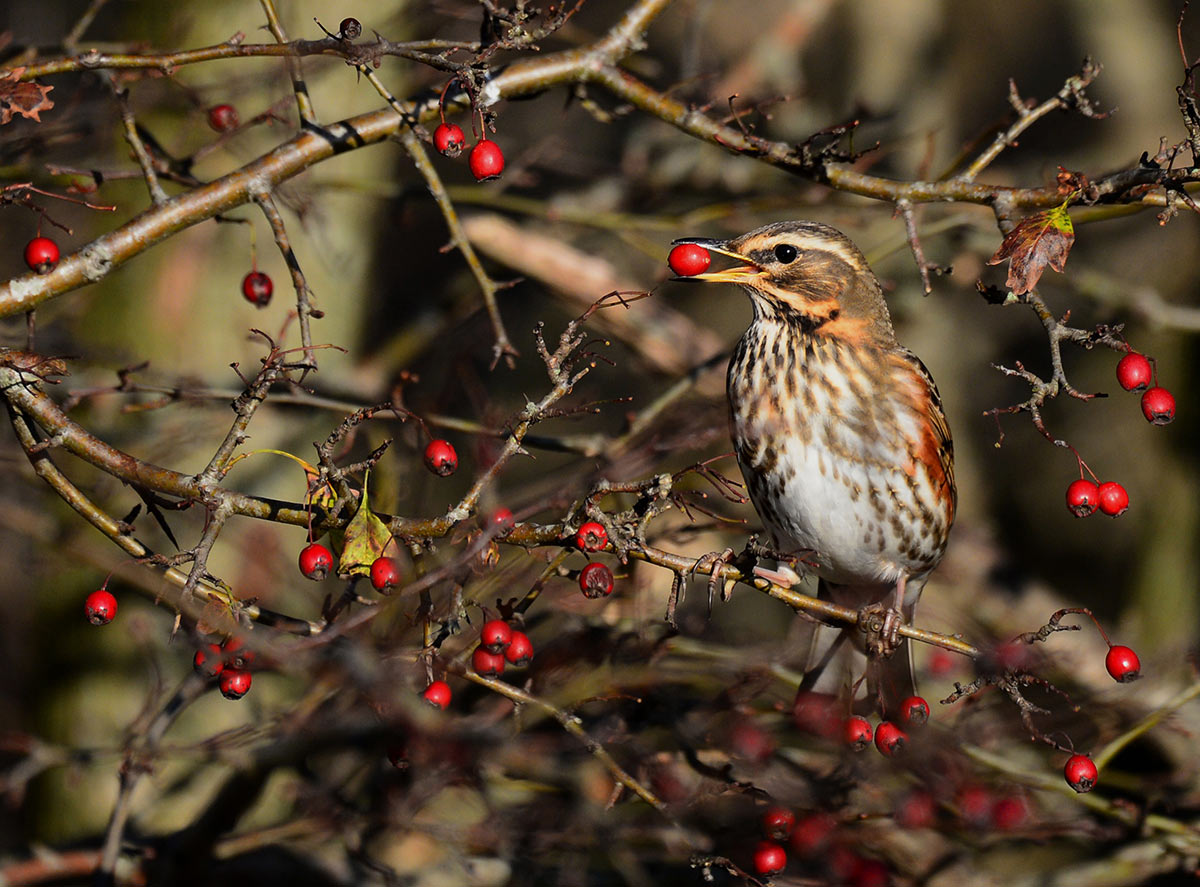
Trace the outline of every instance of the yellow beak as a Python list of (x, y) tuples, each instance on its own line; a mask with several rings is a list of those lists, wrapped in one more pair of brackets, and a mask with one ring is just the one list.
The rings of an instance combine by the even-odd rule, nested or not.
[(682, 281), (724, 282), (738, 284), (746, 284), (763, 273), (761, 267), (748, 257), (727, 248), (726, 242), (705, 238), (681, 238), (672, 242), (672, 246), (683, 244), (694, 244), (702, 247), (710, 252), (729, 257), (743, 263), (742, 265), (715, 271), (711, 271), (689, 276), (676, 276), (673, 280)]

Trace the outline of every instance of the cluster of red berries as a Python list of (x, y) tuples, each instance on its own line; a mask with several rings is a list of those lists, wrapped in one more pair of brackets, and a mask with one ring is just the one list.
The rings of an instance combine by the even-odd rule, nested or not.
[(1158, 386), (1156, 382), (1156, 371), (1152, 361), (1143, 354), (1131, 350), (1119, 361), (1116, 372), (1118, 381), (1124, 390), (1136, 393), (1142, 393), (1141, 406), (1143, 414), (1148, 421), (1156, 425), (1164, 425), (1169, 423), (1175, 418), (1175, 399), (1167, 389)]
[(753, 867), (757, 875), (768, 877), (781, 873), (787, 866), (788, 854), (785, 844), (799, 857), (816, 863), (829, 870), (839, 883), (855, 887), (884, 887), (891, 882), (890, 872), (885, 864), (878, 860), (860, 856), (844, 843), (836, 840), (838, 823), (828, 812), (812, 812), (797, 819), (793, 811), (783, 806), (771, 806), (762, 814), (761, 825), (765, 838), (757, 843), (753, 856)]
[[(1119, 361), (1116, 371), (1117, 381), (1124, 390), (1142, 394), (1141, 407), (1146, 420), (1156, 425), (1167, 425), (1175, 418), (1176, 406), (1174, 397), (1169, 391), (1156, 383), (1156, 370), (1151, 359), (1138, 352), (1130, 350)], [(1122, 485), (1112, 481), (1098, 483), (1081, 477), (1069, 485), (1067, 492), (1067, 507), (1075, 517), (1087, 517), (1097, 510), (1114, 517), (1121, 514), (1129, 507), (1129, 497)]]
[(485, 677), (498, 677), (503, 674), (506, 664), (516, 667), (525, 667), (532, 659), (534, 650), (531, 641), (524, 632), (514, 629), (503, 619), (493, 619), (486, 622), (482, 627), (479, 644), (472, 654), (472, 668), (479, 675)]
[[(884, 756), (892, 757), (902, 753), (909, 740), (908, 734), (895, 721), (883, 720), (874, 729), (866, 718), (859, 716), (851, 716), (842, 723), (842, 740), (855, 751), (863, 751), (873, 740), (877, 748)], [(929, 705), (923, 697), (913, 695), (901, 702), (898, 721), (910, 730), (922, 727), (928, 722), (930, 715)]]
[(221, 644), (210, 643), (198, 648), (193, 658), (193, 669), (206, 678), (217, 680), (219, 689), (223, 696), (232, 700), (240, 699), (248, 693), (252, 682), (250, 667), (255, 658), (254, 651), (245, 648), (242, 638), (230, 637)]
[[(578, 579), (580, 588), (585, 597), (593, 599), (611, 595), (614, 587), (614, 578), (610, 568), (602, 563), (594, 561), (589, 563), (580, 571)], [(575, 536), (575, 543), (580, 550), (589, 553), (602, 550), (608, 546), (608, 535), (604, 526), (597, 521), (588, 521), (581, 525)]]
[[(468, 165), (473, 176), (479, 181), (486, 181), (498, 178), (504, 170), (505, 160), (502, 152), (497, 143), (485, 137), (479, 139), (470, 152), (468, 158)], [(447, 124), (444, 119), (435, 129), (433, 135), (434, 144), (438, 151), (445, 156), (452, 158), (459, 156), (466, 144), (465, 135), (461, 127), (456, 124)]]
[(39, 274), (46, 274), (55, 267), (61, 255), (58, 246), (52, 239), (39, 235), (28, 242), (24, 251), (24, 259), (29, 268)]
[[(334, 565), (332, 552), (321, 543), (312, 542), (301, 551), (298, 559), (299, 569), (305, 577), (314, 581), (321, 581), (327, 578)], [(377, 591), (384, 592), (398, 585), (401, 577), (399, 564), (393, 557), (379, 556), (369, 566), (369, 578), (372, 585)]]

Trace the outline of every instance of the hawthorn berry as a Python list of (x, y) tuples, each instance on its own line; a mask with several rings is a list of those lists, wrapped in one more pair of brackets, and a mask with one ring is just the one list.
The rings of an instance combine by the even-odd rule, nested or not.
[(614, 581), (611, 570), (604, 564), (597, 562), (591, 562), (581, 570), (579, 577), (579, 583), (581, 590), (585, 597), (593, 599), (610, 595), (613, 591)]
[(484, 677), (498, 677), (503, 674), (506, 661), (504, 656), (490, 652), (481, 645), (474, 650), (472, 657), (472, 668), (478, 674)]
[(1116, 373), (1118, 381), (1122, 388), (1128, 391), (1138, 392), (1147, 389), (1153, 377), (1153, 370), (1150, 361), (1142, 354), (1131, 351), (1122, 357), (1117, 366)]
[(427, 688), (422, 692), (422, 697), (434, 707), (445, 710), (450, 703), (452, 696), (452, 692), (448, 682), (441, 680), (435, 680), (429, 684)]
[(836, 740), (842, 735), (843, 721), (840, 714), (841, 706), (837, 698), (831, 694), (819, 693), (799, 688), (793, 702), (792, 715), (796, 727), (803, 732), (829, 739)]
[(1098, 771), (1096, 766), (1090, 758), (1084, 755), (1076, 754), (1069, 758), (1064, 768), (1064, 775), (1067, 782), (1077, 793), (1085, 793), (1091, 791), (1094, 787), (1098, 778)]
[(762, 764), (769, 760), (775, 752), (776, 744), (770, 733), (751, 718), (747, 717), (738, 720), (733, 726), (729, 735), (729, 746), (734, 755), (755, 764)]
[(534, 651), (532, 643), (526, 634), (518, 630), (512, 630), (510, 641), (504, 652), (506, 660), (515, 667), (524, 667), (532, 660)]
[(583, 524), (576, 533), (575, 542), (581, 550), (590, 552), (604, 549), (608, 543), (607, 533), (603, 525), (595, 521), (588, 521)]
[(483, 626), (481, 632), (480, 646), (492, 654), (502, 654), (512, 641), (512, 630), (508, 623), (500, 619), (494, 619), (486, 622)]
[(891, 872), (885, 863), (878, 859), (861, 857), (856, 859), (852, 874), (849, 880), (850, 887), (888, 887), (892, 883)]
[(1119, 645), (1112, 645), (1106, 655), (1105, 664), (1107, 670), (1114, 680), (1124, 683), (1134, 681), (1140, 677), (1140, 661), (1135, 651), (1127, 646)]
[(214, 643), (209, 643), (197, 649), (193, 659), (193, 669), (207, 678), (213, 678), (219, 675), (225, 668), (224, 654), (220, 646)]
[(799, 818), (792, 831), (790, 844), (793, 850), (802, 856), (808, 857), (816, 855), (826, 848), (836, 829), (838, 822), (827, 812), (818, 812)]
[(252, 681), (252, 677), (249, 671), (226, 667), (221, 672), (218, 679), (218, 687), (223, 696), (228, 699), (235, 700), (242, 698), (249, 691)]
[(911, 792), (902, 800), (895, 813), (895, 818), (898, 823), (907, 828), (913, 829), (930, 827), (934, 822), (936, 815), (936, 807), (933, 797), (929, 792), (917, 789)]
[(501, 150), (496, 143), (486, 138), (482, 138), (471, 150), (468, 160), (469, 168), (477, 181), (485, 181), (498, 178), (503, 171), (505, 165), (505, 161)]
[(434, 147), (443, 155), (452, 158), (459, 156), (465, 146), (465, 135), (461, 127), (455, 124), (448, 124), (443, 122), (436, 127), (433, 134)]
[(762, 826), (765, 833), (770, 839), (780, 841), (787, 840), (790, 836), (795, 825), (795, 815), (791, 809), (781, 806), (772, 806), (765, 811), (762, 820)]
[(375, 559), (370, 566), (370, 580), (373, 587), (378, 591), (385, 591), (398, 585), (400, 581), (400, 573), (399, 566), (395, 559), (387, 556), (382, 556)]
[(1099, 488), (1094, 482), (1081, 478), (1074, 481), (1069, 485), (1066, 496), (1068, 510), (1076, 517), (1085, 517), (1091, 515), (1096, 509), (1099, 503)]
[(85, 600), (85, 611), (87, 619), (91, 624), (99, 626), (109, 624), (115, 616), (117, 611), (117, 602), (115, 596), (105, 588), (101, 588), (90, 593)]
[(845, 742), (854, 751), (858, 752), (863, 750), (871, 744), (873, 735), (871, 724), (865, 718), (858, 716), (853, 716), (845, 720), (843, 727), (843, 738)]
[(1157, 425), (1169, 424), (1175, 418), (1176, 406), (1174, 397), (1167, 389), (1160, 387), (1152, 387), (1145, 391), (1141, 399), (1141, 406), (1143, 414), (1150, 423)]
[(923, 726), (929, 720), (930, 710), (927, 701), (922, 697), (914, 695), (907, 698), (902, 702), (900, 707), (901, 717), (904, 723), (911, 728)]
[(362, 31), (361, 23), (356, 18), (348, 17), (341, 21), (339, 28), (339, 35), (344, 40), (353, 40), (357, 38), (361, 35)]
[(1129, 496), (1125, 489), (1118, 483), (1110, 481), (1099, 485), (1098, 492), (1099, 509), (1104, 514), (1115, 517), (1125, 512), (1129, 505)]
[(668, 265), (678, 276), (689, 277), (705, 272), (711, 263), (711, 255), (707, 250), (697, 244), (683, 243), (675, 246), (668, 255)]
[(786, 852), (782, 846), (772, 841), (759, 841), (756, 847), (753, 859), (755, 871), (760, 875), (768, 876), (776, 874), (784, 870), (787, 862)]
[(492, 514), (490, 521), (491, 525), (497, 532), (502, 533), (506, 532), (514, 526), (515, 521), (514, 516), (511, 510), (505, 507), (501, 507)]
[(878, 750), (887, 757), (892, 757), (900, 754), (904, 751), (908, 738), (906, 734), (896, 725), (889, 721), (882, 721), (875, 730), (874, 741)]
[(424, 461), (428, 469), (439, 476), (444, 477), (448, 476), (456, 470), (458, 463), (458, 458), (455, 449), (448, 441), (441, 439), (434, 439), (426, 447), (424, 453)]
[(231, 636), (224, 641), (221, 646), (225, 666), (245, 670), (249, 668), (256, 658), (254, 651), (246, 648), (244, 638), (236, 636)]
[(983, 827), (989, 825), (991, 821), (994, 802), (991, 792), (984, 786), (977, 784), (968, 784), (959, 789), (954, 798), (955, 805), (961, 818), (966, 822), (975, 827)]
[(214, 131), (222, 133), (236, 129), (240, 123), (239, 114), (231, 104), (219, 104), (209, 108), (207, 113), (208, 123)]
[(243, 279), (241, 286), (244, 299), (260, 308), (266, 307), (270, 301), (273, 293), (273, 282), (268, 274), (256, 270), (248, 273)]
[(1020, 796), (1009, 796), (998, 799), (991, 810), (991, 824), (999, 831), (1010, 831), (1023, 825), (1028, 815), (1028, 808), (1026, 803)]
[(59, 249), (54, 241), (48, 237), (38, 236), (29, 241), (24, 250), (24, 259), (29, 268), (39, 274), (47, 273), (58, 263), (60, 256)]
[(322, 544), (314, 542), (308, 545), (301, 551), (298, 561), (300, 570), (305, 577), (315, 581), (321, 581), (326, 578), (333, 566), (333, 560), (332, 553)]

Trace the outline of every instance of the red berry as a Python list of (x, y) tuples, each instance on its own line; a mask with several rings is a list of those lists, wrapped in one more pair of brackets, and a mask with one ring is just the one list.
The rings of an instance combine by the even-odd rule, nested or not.
[(861, 751), (871, 744), (873, 733), (871, 725), (866, 719), (858, 716), (852, 716), (845, 721), (843, 727), (843, 736), (845, 743), (857, 752)]
[(450, 158), (458, 157), (465, 145), (465, 136), (463, 130), (456, 124), (441, 123), (436, 128), (433, 135), (435, 147), (442, 154)]
[(85, 600), (85, 612), (88, 620), (91, 624), (99, 626), (109, 624), (115, 616), (117, 611), (117, 602), (114, 595), (104, 588), (89, 593)]
[(511, 510), (505, 507), (501, 507), (493, 513), (490, 522), (491, 525), (497, 532), (502, 533), (506, 532), (514, 526), (515, 521), (514, 516)]
[(252, 681), (251, 672), (228, 667), (219, 674), (218, 684), (219, 690), (225, 698), (233, 700), (242, 698), (249, 691)]
[(849, 882), (850, 887), (888, 887), (892, 883), (891, 874), (886, 864), (879, 860), (870, 858), (858, 858)]
[(225, 668), (224, 654), (220, 646), (214, 643), (209, 643), (197, 649), (193, 659), (193, 666), (196, 671), (208, 678), (213, 678), (220, 674)]
[(333, 566), (333, 558), (331, 552), (322, 544), (314, 542), (303, 548), (299, 556), (299, 568), (303, 575), (312, 580), (317, 581), (324, 580)]
[(994, 801), (991, 793), (984, 786), (976, 784), (969, 784), (962, 787), (955, 795), (955, 804), (962, 819), (976, 827), (985, 827), (991, 823)]
[(423, 691), (422, 695), (424, 699), (436, 708), (443, 709), (447, 708), (450, 703), (452, 696), (451, 688), (448, 683), (442, 680), (435, 680)]
[(451, 474), (457, 469), (458, 459), (455, 449), (448, 441), (441, 439), (435, 439), (428, 444), (424, 452), (424, 460), (428, 469), (439, 476), (445, 477)]
[(697, 244), (684, 243), (675, 246), (668, 255), (668, 263), (670, 267), (677, 275), (687, 277), (699, 274), (707, 270), (711, 262), (711, 255), (707, 250)]
[(504, 656), (490, 652), (481, 645), (474, 650), (472, 657), (472, 668), (478, 674), (485, 677), (497, 677), (504, 673), (506, 660)]
[(772, 841), (760, 841), (756, 847), (753, 859), (755, 871), (760, 875), (773, 875), (783, 871), (787, 862), (786, 852), (782, 846)]
[(385, 591), (398, 585), (400, 581), (400, 573), (399, 566), (395, 559), (385, 556), (380, 556), (373, 561), (370, 568), (370, 580), (373, 587), (379, 591)]
[(1095, 785), (1098, 777), (1098, 770), (1093, 761), (1088, 756), (1076, 754), (1069, 758), (1064, 769), (1064, 775), (1067, 782), (1076, 792), (1081, 793), (1090, 792)]
[(1109, 481), (1101, 484), (1098, 489), (1099, 508), (1102, 513), (1115, 517), (1125, 512), (1129, 504), (1129, 497), (1125, 489), (1118, 483)]
[(53, 268), (59, 260), (60, 252), (55, 242), (48, 237), (38, 236), (29, 241), (24, 250), (24, 258), (27, 265), (37, 273), (44, 274)]
[(913, 829), (930, 827), (935, 821), (936, 809), (933, 797), (928, 792), (921, 790), (914, 790), (902, 800), (895, 814), (896, 821), (905, 827)]
[(780, 841), (787, 840), (791, 834), (795, 824), (795, 815), (791, 809), (780, 806), (771, 806), (765, 812), (762, 819), (763, 830), (770, 839)]
[(494, 654), (501, 654), (509, 646), (512, 636), (512, 630), (508, 623), (500, 619), (494, 619), (486, 622), (482, 628), (480, 646)]
[(226, 132), (236, 129), (240, 123), (239, 114), (231, 104), (220, 104), (209, 108), (208, 113), (208, 122), (211, 128), (218, 132)]
[(241, 287), (243, 295), (246, 300), (260, 308), (265, 307), (270, 302), (273, 292), (273, 282), (268, 274), (258, 271), (251, 271), (243, 279)]
[(900, 728), (890, 721), (882, 721), (876, 729), (874, 739), (877, 749), (888, 758), (904, 752), (908, 737)]
[(256, 657), (254, 651), (246, 648), (244, 638), (236, 636), (231, 636), (224, 641), (221, 646), (225, 666), (245, 670), (253, 663)]
[(1141, 400), (1141, 407), (1146, 420), (1158, 426), (1168, 424), (1175, 418), (1176, 406), (1174, 397), (1167, 389), (1160, 387), (1152, 387), (1145, 391)]
[(756, 764), (762, 764), (769, 760), (775, 752), (776, 744), (770, 733), (749, 717), (738, 720), (733, 726), (729, 735), (729, 744), (732, 752), (735, 756)]
[(1087, 517), (1095, 511), (1099, 502), (1099, 487), (1093, 482), (1082, 478), (1072, 482), (1069, 486), (1066, 494), (1067, 506), (1070, 512), (1077, 517)]
[(614, 579), (611, 571), (606, 565), (593, 561), (582, 569), (579, 576), (579, 585), (585, 597), (592, 599), (610, 595), (614, 586)]
[(589, 521), (583, 524), (576, 533), (576, 544), (581, 550), (590, 552), (604, 549), (608, 543), (608, 538), (606, 530), (599, 522)]
[(1142, 354), (1135, 352), (1129, 352), (1119, 360), (1116, 372), (1118, 381), (1122, 388), (1128, 391), (1142, 391), (1148, 387), (1153, 377), (1153, 371), (1150, 361)]
[(902, 702), (900, 707), (901, 717), (904, 723), (911, 728), (923, 726), (929, 720), (930, 712), (929, 706), (926, 700), (919, 696), (914, 695), (907, 698)]
[(1022, 798), (1015, 796), (1000, 798), (993, 807), (991, 814), (991, 823), (997, 830), (1008, 831), (1019, 827), (1026, 821), (1028, 814), (1028, 807)]
[(347, 17), (340, 22), (339, 29), (339, 34), (342, 39), (347, 40), (353, 40), (359, 37), (362, 32), (362, 27), (360, 21), (352, 17)]
[(485, 181), (499, 177), (503, 170), (505, 163), (503, 155), (498, 145), (489, 139), (483, 138), (471, 150), (468, 162), (471, 172), (478, 181)]
[(505, 657), (508, 663), (516, 667), (524, 667), (532, 660), (534, 651), (531, 641), (526, 634), (515, 629), (511, 634), (511, 639), (505, 651)]
[(842, 734), (843, 722), (840, 714), (841, 706), (838, 699), (834, 695), (799, 689), (794, 699), (792, 711), (793, 721), (800, 731), (836, 741)]
[(836, 821), (830, 814), (823, 812), (808, 815), (798, 820), (791, 834), (791, 848), (803, 857), (813, 856), (823, 851), (828, 844), (837, 826)]
[(1124, 683), (1134, 681), (1140, 677), (1140, 661), (1135, 651), (1127, 646), (1112, 645), (1106, 656), (1105, 664), (1109, 673), (1116, 681)]

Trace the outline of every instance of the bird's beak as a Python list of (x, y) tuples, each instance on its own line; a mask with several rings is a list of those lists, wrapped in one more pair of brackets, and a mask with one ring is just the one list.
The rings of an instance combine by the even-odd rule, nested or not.
[(702, 247), (710, 252), (732, 258), (743, 264), (731, 268), (706, 272), (690, 276), (677, 276), (671, 279), (677, 281), (725, 282), (739, 284), (747, 283), (761, 273), (762, 268), (749, 258), (728, 248), (728, 242), (706, 238), (682, 238), (673, 241), (671, 245), (694, 244)]

